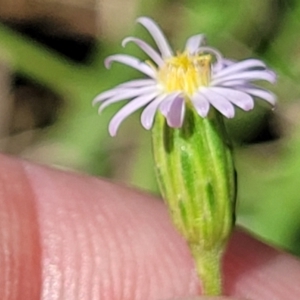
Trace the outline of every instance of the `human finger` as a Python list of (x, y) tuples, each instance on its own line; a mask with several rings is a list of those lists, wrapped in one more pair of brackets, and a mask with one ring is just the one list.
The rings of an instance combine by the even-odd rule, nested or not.
[[(0, 267), (6, 275), (0, 279), (0, 291), (7, 295), (6, 299), (72, 299), (174, 299), (186, 296), (195, 296), (201, 292), (189, 251), (184, 241), (174, 229), (169, 219), (165, 206), (156, 198), (134, 190), (91, 177), (54, 170), (2, 156), (0, 160), (0, 205), (2, 214), (0, 240), (4, 241), (0, 257)], [(237, 231), (229, 246), (229, 250), (225, 257), (225, 291), (228, 295), (249, 299), (296, 299), (300, 297), (300, 289), (297, 283), (300, 275), (300, 266), (298, 260), (283, 253), (278, 252), (256, 241), (243, 232)]]

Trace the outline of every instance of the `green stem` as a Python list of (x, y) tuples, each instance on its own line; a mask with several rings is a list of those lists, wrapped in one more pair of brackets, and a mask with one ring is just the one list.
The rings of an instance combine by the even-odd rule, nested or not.
[(201, 282), (202, 290), (202, 295), (216, 296), (222, 294), (222, 275), (221, 271), (222, 259), (222, 252), (218, 251), (201, 251), (200, 247), (196, 245), (194, 246), (190, 246), (192, 252), (196, 267), (197, 274)]

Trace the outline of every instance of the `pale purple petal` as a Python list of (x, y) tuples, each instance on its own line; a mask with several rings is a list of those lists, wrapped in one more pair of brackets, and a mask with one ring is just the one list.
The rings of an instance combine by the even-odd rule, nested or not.
[(151, 35), (155, 41), (161, 53), (163, 58), (165, 58), (173, 56), (173, 53), (163, 33), (157, 24), (151, 19), (147, 17), (141, 17), (137, 19), (137, 22), (143, 25), (148, 31)]
[(162, 114), (166, 117), (170, 109), (170, 107), (172, 103), (173, 100), (176, 99), (177, 96), (173, 95), (174, 96), (170, 99), (166, 100), (162, 102), (159, 108)]
[(185, 111), (185, 102), (183, 97), (178, 96), (173, 100), (166, 118), (167, 118), (167, 122), (170, 127), (177, 128), (181, 127), (183, 122)]
[(206, 117), (209, 111), (210, 105), (207, 99), (200, 93), (197, 93), (192, 97), (192, 101), (191, 101), (198, 114), (202, 117)]
[(149, 130), (152, 127), (154, 119), (155, 114), (158, 108), (161, 103), (167, 96), (165, 93), (164, 95), (160, 95), (147, 106), (143, 111), (141, 117), (141, 122), (145, 129)]
[(123, 88), (140, 87), (145, 86), (156, 85), (156, 81), (152, 79), (137, 79), (133, 80), (120, 84), (114, 88)]
[(129, 66), (140, 71), (141, 72), (149, 76), (150, 77), (154, 78), (156, 77), (156, 73), (155, 72), (150, 66), (136, 58), (128, 55), (118, 54), (107, 57), (105, 60), (105, 64), (106, 68), (109, 68), (112, 62), (116, 61)]
[(231, 66), (231, 65), (236, 63), (236, 60), (224, 58), (223, 57), (222, 62), (223, 66), (226, 67)]
[(142, 40), (137, 38), (132, 37), (128, 37), (123, 40), (122, 44), (123, 48), (128, 42), (132, 42), (139, 46), (158, 66), (162, 66), (164, 63), (164, 62), (161, 56), (148, 44)]
[(248, 81), (257, 80), (265, 80), (271, 82), (269, 83), (274, 83), (276, 79), (276, 76), (274, 72), (267, 70), (263, 70), (261, 71), (248, 71), (232, 74), (219, 79), (214, 79), (212, 80), (211, 85), (215, 86), (216, 85), (221, 85), (225, 82), (233, 80), (250, 80)]
[(101, 93), (97, 96), (95, 97), (93, 101), (93, 105), (95, 105), (97, 103), (107, 99), (108, 98), (115, 96), (118, 92), (119, 94), (120, 89), (114, 88), (112, 89), (111, 89), (107, 91)]
[(117, 113), (112, 119), (110, 122), (109, 127), (109, 132), (111, 136), (115, 136), (117, 132), (119, 126), (122, 122), (124, 119), (137, 110), (148, 103), (154, 98), (157, 96), (157, 92), (153, 93), (140, 96), (136, 98), (131, 101), (117, 112)]
[[(94, 99), (93, 103), (102, 102), (99, 108), (99, 112), (109, 105), (124, 100), (131, 100), (115, 114), (109, 125), (109, 131), (112, 136), (116, 135), (118, 128), (123, 120), (139, 108), (146, 106), (141, 115), (141, 123), (147, 130), (152, 127), (157, 110), (161, 111), (170, 127), (177, 128), (182, 126), (186, 109), (184, 96), (186, 89), (166, 94), (163, 80), (159, 76), (159, 70), (166, 62), (168, 58), (173, 57), (173, 52), (168, 42), (160, 28), (154, 21), (147, 17), (137, 18), (137, 22), (144, 26), (156, 43), (157, 47), (152, 47), (146, 42), (138, 38), (132, 37), (125, 38), (122, 43), (123, 47), (129, 42), (135, 43), (154, 62), (149, 64), (129, 55), (118, 54), (108, 57), (105, 61), (105, 65), (108, 69), (113, 61), (118, 62), (133, 68), (147, 75), (149, 79), (136, 79), (119, 85), (110, 90), (101, 93)], [(254, 97), (260, 98), (274, 105), (276, 100), (275, 95), (267, 90), (255, 86), (251, 81), (264, 80), (274, 84), (276, 80), (276, 74), (266, 67), (264, 63), (257, 59), (249, 59), (239, 62), (223, 58), (220, 52), (211, 47), (203, 46), (205, 37), (202, 33), (188, 38), (185, 45), (185, 51), (191, 56), (195, 55), (212, 54), (213, 60), (211, 68), (211, 79), (208, 86), (200, 87), (192, 96), (190, 100), (198, 115), (204, 118), (208, 116), (211, 105), (223, 115), (228, 118), (234, 118), (236, 106), (247, 111), (254, 107)]]
[(188, 39), (185, 46), (185, 50), (186, 50), (191, 54), (196, 54), (197, 51), (201, 44), (204, 43), (205, 39), (205, 35), (203, 34), (198, 34), (193, 36)]
[(140, 79), (138, 80), (133, 80), (119, 85), (107, 91), (103, 92), (96, 96), (94, 100), (93, 101), (93, 105), (94, 105), (99, 102), (103, 101), (109, 98), (116, 96), (117, 94), (119, 95), (125, 92), (130, 91), (130, 87), (133, 90), (140, 87), (155, 87), (157, 82), (151, 79)]
[(263, 99), (270, 103), (270, 104), (275, 105), (276, 101), (276, 95), (271, 92), (267, 90), (250, 86), (252, 87), (238, 87), (236, 88), (242, 91), (243, 91), (252, 95)]
[(235, 114), (234, 106), (223, 96), (213, 91), (209, 88), (203, 88), (202, 87), (201, 92), (210, 103), (221, 113), (226, 117), (229, 118), (233, 118)]
[(219, 94), (223, 96), (232, 103), (244, 110), (247, 111), (253, 109), (254, 105), (254, 101), (252, 97), (246, 93), (241, 91), (230, 88), (212, 87), (211, 86), (210, 90)]
[(232, 64), (229, 66), (216, 73), (213, 77), (213, 79), (218, 79), (225, 76), (238, 72), (240, 72), (243, 70), (253, 68), (265, 68), (266, 66), (263, 62), (257, 59), (249, 59), (236, 63)]
[(231, 87), (240, 86), (244, 86), (248, 85), (248, 81), (244, 80), (231, 80), (233, 81), (224, 82), (218, 86)]
[(215, 74), (221, 70), (235, 63), (235, 61), (233, 60), (228, 59), (224, 58), (222, 58), (222, 60), (212, 65), (212, 70), (213, 74)]
[(218, 64), (222, 64), (223, 58), (223, 57), (219, 51), (211, 47), (206, 47), (202, 46), (204, 47), (199, 47), (197, 50), (198, 53), (202, 53), (200, 52), (207, 53), (212, 53), (215, 57), (217, 61), (215, 64), (217, 67), (218, 69)]
[(174, 92), (170, 94), (162, 101), (162, 102), (159, 108), (162, 114), (166, 117), (170, 109), (170, 107), (172, 103), (181, 93), (182, 92)]
[(150, 87), (137, 88), (133, 89), (125, 90), (106, 100), (99, 108), (98, 112), (100, 113), (108, 106), (112, 104), (123, 100), (127, 100), (138, 96), (142, 96), (150, 93), (157, 92), (157, 88), (152, 86)]

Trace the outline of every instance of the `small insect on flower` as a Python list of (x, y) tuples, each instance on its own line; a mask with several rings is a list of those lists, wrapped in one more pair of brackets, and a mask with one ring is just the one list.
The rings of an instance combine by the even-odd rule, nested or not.
[(184, 51), (174, 54), (161, 30), (153, 20), (147, 17), (140, 17), (136, 21), (143, 25), (151, 35), (156, 43), (158, 51), (142, 40), (134, 37), (125, 38), (122, 43), (123, 47), (129, 42), (133, 42), (145, 52), (151, 60), (144, 62), (132, 56), (120, 54), (109, 56), (105, 61), (105, 65), (108, 69), (113, 61), (118, 62), (129, 66), (145, 74), (149, 78), (128, 81), (100, 94), (94, 99), (93, 104), (100, 102), (99, 112), (109, 105), (124, 100), (131, 100), (110, 120), (109, 131), (112, 136), (116, 135), (119, 126), (124, 119), (140, 108), (146, 106), (141, 115), (141, 122), (144, 128), (148, 129), (152, 127), (155, 115), (158, 109), (165, 116), (168, 126), (176, 128), (181, 127), (184, 119), (186, 105), (191, 105), (203, 119), (207, 117), (211, 105), (227, 118), (233, 118), (235, 114), (234, 105), (247, 112), (254, 108), (254, 97), (260, 98), (274, 105), (276, 100), (276, 95), (251, 83), (256, 80), (264, 80), (274, 84), (277, 76), (259, 59), (248, 59), (238, 62), (226, 59), (215, 49), (204, 45), (204, 35), (200, 34), (192, 36), (187, 40)]

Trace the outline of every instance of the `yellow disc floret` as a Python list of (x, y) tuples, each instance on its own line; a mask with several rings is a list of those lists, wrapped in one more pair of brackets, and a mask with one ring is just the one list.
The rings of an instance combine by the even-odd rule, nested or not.
[(194, 92), (202, 86), (208, 86), (210, 80), (211, 66), (211, 55), (206, 54), (198, 55), (192, 55), (186, 52), (182, 53), (179, 53), (175, 56), (167, 59), (162, 67), (158, 71), (158, 77), (159, 81), (167, 93), (168, 92), (181, 91), (188, 96), (194, 95)]

